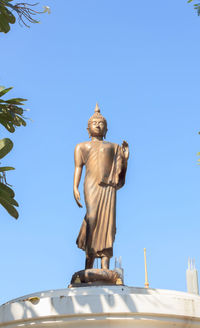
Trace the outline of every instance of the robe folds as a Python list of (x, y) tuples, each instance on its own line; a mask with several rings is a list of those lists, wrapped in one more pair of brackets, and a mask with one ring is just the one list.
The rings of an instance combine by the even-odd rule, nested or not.
[(113, 253), (113, 244), (116, 232), (116, 190), (120, 188), (124, 185), (127, 165), (127, 161), (125, 161), (122, 155), (122, 150), (120, 146), (116, 144), (104, 141), (95, 140), (78, 144), (75, 149), (75, 165), (81, 166), (86, 165), (86, 170), (84, 184), (84, 195), (86, 207), (86, 213), (76, 242), (78, 247), (82, 249), (90, 256), (101, 257), (103, 256), (112, 257)]

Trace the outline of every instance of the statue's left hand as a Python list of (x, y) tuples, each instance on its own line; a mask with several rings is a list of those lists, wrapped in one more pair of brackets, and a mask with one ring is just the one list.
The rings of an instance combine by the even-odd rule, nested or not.
[(122, 152), (122, 156), (123, 154), (124, 159), (128, 160), (129, 156), (129, 146), (127, 142), (123, 140), (122, 147), (121, 145)]

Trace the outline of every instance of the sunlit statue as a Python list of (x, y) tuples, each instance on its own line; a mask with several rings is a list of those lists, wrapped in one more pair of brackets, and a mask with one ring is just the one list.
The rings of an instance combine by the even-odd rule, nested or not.
[(88, 132), (91, 140), (77, 144), (75, 150), (74, 194), (75, 199), (79, 207), (82, 207), (80, 200), (80, 194), (78, 189), (84, 164), (86, 167), (84, 186), (84, 195), (87, 212), (84, 219), (76, 242), (79, 248), (86, 252), (86, 260), (85, 269), (92, 269), (95, 258), (101, 258), (101, 269), (109, 269), (109, 263), (110, 259), (113, 255), (113, 243), (115, 238), (116, 228), (116, 191), (124, 186), (127, 167), (127, 163), (129, 156), (129, 150), (128, 143), (124, 140), (121, 146), (104, 140), (107, 132), (107, 121), (101, 114), (98, 105), (96, 105), (95, 112), (88, 122)]

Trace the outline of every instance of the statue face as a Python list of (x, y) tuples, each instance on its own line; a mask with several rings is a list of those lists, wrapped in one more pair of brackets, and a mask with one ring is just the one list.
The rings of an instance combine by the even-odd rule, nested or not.
[(104, 137), (106, 130), (105, 132), (106, 127), (104, 121), (100, 118), (94, 118), (90, 124), (89, 129), (90, 135), (95, 137), (96, 136), (100, 137)]

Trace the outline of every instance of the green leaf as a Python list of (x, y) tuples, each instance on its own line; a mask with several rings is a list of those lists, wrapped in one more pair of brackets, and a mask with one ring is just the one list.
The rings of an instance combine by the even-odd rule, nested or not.
[(16, 219), (18, 219), (19, 215), (17, 211), (13, 205), (12, 205), (4, 199), (0, 197), (0, 203), (7, 211), (10, 215)]
[(10, 99), (4, 102), (6, 103), (19, 105), (23, 105), (22, 101), (23, 102), (28, 100), (27, 99), (19, 98), (14, 98)]
[(12, 111), (5, 109), (4, 108), (2, 113), (0, 113), (0, 119), (2, 119), (7, 122), (10, 123), (12, 122), (13, 123), (15, 116), (12, 112)]
[(6, 111), (10, 113), (13, 112), (11, 113), (22, 115), (24, 111), (24, 109), (18, 106), (14, 105), (7, 104), (6, 101), (0, 99), (0, 114)]
[(0, 30), (5, 33), (9, 32), (10, 30), (9, 22), (8, 21), (6, 17), (1, 12), (1, 8), (0, 10)]
[(0, 123), (11, 133), (15, 132), (15, 128), (14, 128), (13, 124), (12, 124), (8, 122), (7, 122), (0, 117)]
[[(1, 105), (0, 108), (0, 124), (1, 124), (9, 130), (9, 132), (15, 132), (14, 125), (19, 126), (24, 125), (22, 126), (26, 126), (26, 121), (20, 116), (15, 113), (11, 110), (9, 110), (5, 108), (1, 108)], [(12, 131), (11, 129), (12, 127)]]
[(15, 194), (13, 190), (9, 187), (3, 183), (0, 182), (0, 190), (1, 190), (9, 194), (10, 198), (14, 198), (15, 196)]
[(1, 4), (0, 7), (0, 11), (1, 13), (7, 21), (8, 23), (13, 24), (14, 24), (16, 20), (15, 17), (8, 8), (4, 7), (6, 6)]
[(0, 190), (0, 198), (5, 200), (6, 201), (11, 205), (16, 206), (18, 207), (19, 205), (15, 199), (11, 197), (10, 197), (8, 193), (2, 190)]
[(13, 142), (8, 138), (3, 138), (5, 139), (1, 139), (0, 142), (0, 159), (1, 159), (5, 156), (12, 150), (13, 146)]
[(10, 171), (11, 170), (15, 170), (15, 168), (13, 167), (0, 167), (0, 172)]
[(16, 22), (16, 18), (15, 17), (12, 13), (11, 11), (6, 8), (5, 8), (7, 12), (7, 13), (6, 17), (8, 21), (10, 24), (14, 24)]
[(189, 0), (186, 2), (190, 3), (194, 0)]
[(22, 115), (24, 111), (23, 108), (15, 106), (13, 107), (12, 108), (12, 112), (13, 112), (19, 115)]
[[(0, 99), (0, 124), (1, 124), (11, 133), (15, 132), (15, 126), (26, 126), (26, 122), (27, 121), (23, 120), (27, 118), (23, 117), (24, 110), (21, 106), (20, 108), (19, 105), (24, 105), (23, 101), (27, 101), (27, 99), (23, 98), (14, 98), (6, 100)], [(0, 98), (10, 90), (13, 88), (8, 88), (4, 89), (6, 88), (2, 86), (0, 88)], [(0, 2), (1, 4), (1, 0), (0, 0)]]
[(18, 121), (20, 127), (20, 125), (26, 126), (26, 122), (20, 117), (16, 115), (15, 120), (15, 122), (16, 126)]
[(11, 198), (10, 197), (9, 203), (14, 206), (19, 207), (19, 205), (17, 201), (15, 199)]
[(14, 88), (12, 87), (8, 88), (6, 88), (1, 91), (0, 92), (0, 97), (1, 97), (8, 92)]
[(17, 118), (18, 117), (16, 117), (13, 122), (15, 125), (16, 126), (20, 127), (22, 125)]

